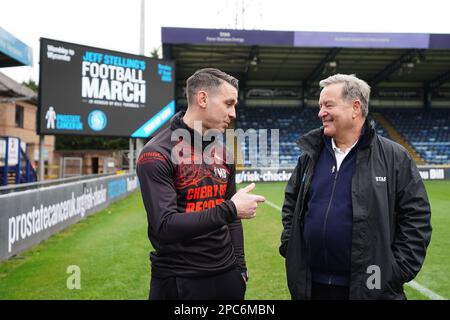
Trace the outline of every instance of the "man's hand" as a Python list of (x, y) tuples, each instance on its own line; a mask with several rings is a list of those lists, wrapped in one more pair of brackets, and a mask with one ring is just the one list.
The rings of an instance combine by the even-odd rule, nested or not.
[(251, 183), (251, 184), (244, 188), (239, 190), (231, 199), (235, 205), (237, 210), (237, 214), (238, 218), (243, 219), (250, 219), (256, 217), (256, 211), (258, 204), (264, 202), (265, 200), (264, 196), (249, 194), (255, 187), (255, 183)]

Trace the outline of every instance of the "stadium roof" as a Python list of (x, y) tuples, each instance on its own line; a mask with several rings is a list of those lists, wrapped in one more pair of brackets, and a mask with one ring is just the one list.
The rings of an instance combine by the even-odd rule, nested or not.
[(207, 66), (219, 68), (236, 76), (246, 85), (256, 84), (269, 81), (289, 85), (308, 87), (332, 73), (354, 73), (374, 86), (388, 83), (392, 85), (436, 88), (450, 81), (450, 34), (354, 33), (332, 32), (308, 32), (207, 29), (173, 28), (166, 27), (162, 29), (163, 57), (176, 61), (177, 80), (183, 81), (196, 70)]
[(33, 62), (32, 55), (32, 49), (5, 30), (0, 27), (0, 68), (3, 67), (24, 66), (25, 65), (32, 66)]

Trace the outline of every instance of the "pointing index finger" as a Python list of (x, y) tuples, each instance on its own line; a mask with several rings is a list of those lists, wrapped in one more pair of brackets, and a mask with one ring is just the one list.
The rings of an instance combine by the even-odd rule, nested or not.
[(258, 202), (265, 202), (266, 200), (264, 196), (257, 195), (253, 195), (255, 201)]
[(251, 184), (247, 186), (242, 189), (243, 191), (243, 192), (247, 193), (252, 191), (255, 187), (256, 186), (255, 183), (251, 183)]

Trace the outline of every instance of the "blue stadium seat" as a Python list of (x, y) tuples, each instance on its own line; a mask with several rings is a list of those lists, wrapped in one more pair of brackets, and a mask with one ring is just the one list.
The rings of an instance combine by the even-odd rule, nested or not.
[(446, 164), (450, 163), (450, 109), (415, 109), (409, 108), (407, 109), (379, 109), (377, 111), (382, 113), (395, 127), (398, 131), (428, 164)]
[[(317, 116), (318, 110), (314, 108), (308, 108), (278, 107), (274, 108), (266, 107), (241, 107), (238, 113), (237, 126), (245, 131), (249, 129), (268, 129), (268, 149), (269, 155), (271, 150), (270, 129), (279, 129), (279, 154), (280, 164), (284, 166), (294, 166), (303, 151), (297, 146), (296, 142), (301, 135), (321, 126), (321, 122)], [(429, 164), (445, 164), (450, 163), (450, 109), (434, 109), (430, 110), (416, 109), (376, 109), (377, 112), (381, 112), (396, 128)], [(259, 150), (259, 146), (254, 146), (250, 149), (248, 138), (246, 141), (241, 143), (241, 148), (246, 160), (245, 165), (250, 167), (249, 152), (255, 155)], [(390, 138), (385, 129), (380, 124), (375, 125), (377, 133), (385, 137)], [(263, 166), (258, 160), (257, 166)]]
[[(253, 129), (257, 130), (264, 129), (268, 129), (268, 155), (270, 156), (271, 152), (270, 129), (279, 129), (279, 164), (282, 166), (294, 166), (297, 162), (298, 157), (302, 154), (302, 150), (297, 146), (296, 142), (300, 136), (311, 130), (321, 126), (321, 122), (317, 116), (317, 110), (310, 108), (303, 109), (290, 107), (278, 107), (274, 108), (262, 107), (243, 107), (238, 111), (237, 127), (244, 130)], [(245, 165), (250, 167), (249, 153), (258, 152), (259, 145), (251, 149), (249, 143), (248, 138), (246, 141), (241, 143), (241, 149), (242, 153), (245, 157)], [(258, 159), (257, 166), (265, 166), (265, 164)]]

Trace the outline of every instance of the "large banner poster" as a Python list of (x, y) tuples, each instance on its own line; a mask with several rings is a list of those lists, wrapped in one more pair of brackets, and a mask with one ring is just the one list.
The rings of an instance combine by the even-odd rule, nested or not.
[(145, 138), (154, 134), (175, 112), (174, 91), (175, 77), (174, 62), (156, 59), (53, 40), (41, 38), (40, 58), (39, 109), (38, 134), (62, 134), (114, 136)]

